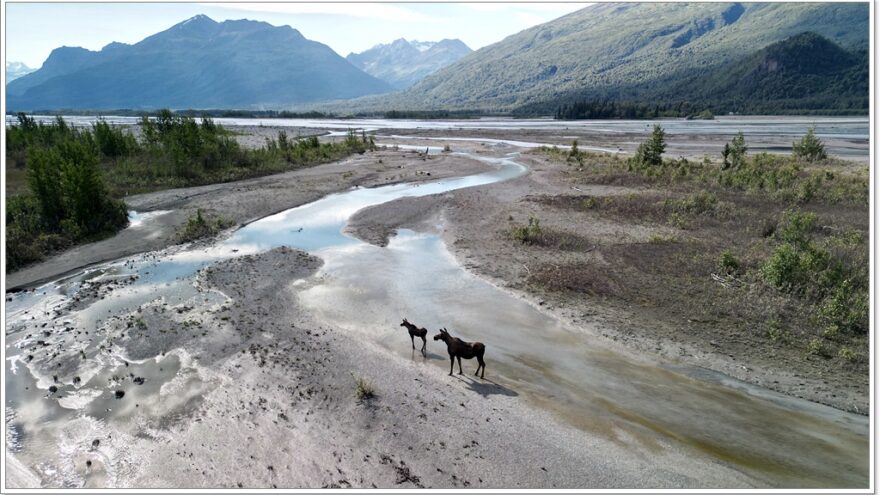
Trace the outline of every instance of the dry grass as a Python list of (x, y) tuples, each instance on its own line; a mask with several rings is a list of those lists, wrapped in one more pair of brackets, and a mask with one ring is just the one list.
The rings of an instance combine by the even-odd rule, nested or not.
[[(861, 335), (843, 332), (829, 334), (817, 313), (818, 301), (782, 291), (767, 284), (761, 276), (761, 267), (781, 242), (775, 234), (784, 212), (797, 202), (797, 208), (817, 215), (817, 227), (811, 234), (814, 242), (848, 265), (858, 268), (867, 263), (867, 242), (848, 244), (845, 250), (839, 239), (848, 236), (868, 235), (868, 210), (858, 194), (850, 199), (833, 198), (834, 187), (803, 202), (788, 194), (757, 194), (692, 178), (648, 177), (627, 169), (614, 157), (590, 157), (581, 168), (566, 167), (565, 174), (571, 182), (651, 186), (651, 191), (619, 196), (537, 196), (527, 200), (575, 218), (594, 218), (619, 225), (620, 229), (636, 226), (661, 229), (643, 242), (604, 242), (586, 257), (566, 256), (564, 264), (553, 260), (552, 250), (576, 253), (590, 248), (591, 242), (559, 242), (552, 239), (581, 238), (570, 232), (545, 233), (527, 249), (540, 249), (538, 268), (531, 271), (529, 284), (573, 298), (593, 297), (621, 310), (641, 309), (632, 313), (648, 327), (660, 323), (697, 338), (708, 338), (731, 351), (738, 347), (742, 353), (766, 354), (769, 359), (815, 361), (819, 368), (847, 367), (859, 371), (866, 369), (867, 340)], [(849, 182), (858, 180), (848, 173), (846, 179), (828, 182), (847, 195), (858, 191)], [(572, 232), (589, 231), (589, 219), (586, 225), (571, 223)], [(810, 174), (825, 173), (811, 165)]]

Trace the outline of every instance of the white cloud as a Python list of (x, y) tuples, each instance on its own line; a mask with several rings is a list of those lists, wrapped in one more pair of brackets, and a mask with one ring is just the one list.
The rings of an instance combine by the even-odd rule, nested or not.
[(285, 14), (310, 14), (341, 15), (355, 17), (379, 19), (388, 21), (423, 22), (430, 21), (435, 19), (397, 4), (371, 3), (362, 2), (342, 3), (255, 3), (222, 3), (218, 4), (202, 3), (201, 5), (219, 8), (253, 12)]

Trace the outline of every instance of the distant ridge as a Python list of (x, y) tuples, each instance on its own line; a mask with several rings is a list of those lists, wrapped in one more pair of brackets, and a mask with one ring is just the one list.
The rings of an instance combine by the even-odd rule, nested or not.
[(100, 109), (125, 108), (280, 108), (299, 103), (350, 98), (392, 91), (391, 85), (359, 70), (324, 44), (306, 39), (296, 30), (288, 26), (275, 27), (267, 23), (247, 20), (230, 20), (219, 23), (204, 15), (198, 15), (132, 45), (113, 42), (97, 52), (75, 47), (63, 47), (53, 50), (41, 69), (13, 81), (7, 85), (7, 107), (11, 110), (77, 108)]
[(396, 88), (401, 89), (408, 88), (425, 77), (457, 61), (473, 51), (468, 46), (458, 39), (445, 39), (438, 42), (427, 42), (411, 41), (401, 38), (389, 44), (380, 44), (359, 54), (351, 53), (346, 58), (349, 62), (370, 74), (389, 83)]
[(5, 65), (6, 81), (9, 82), (32, 72), (36, 70), (29, 67), (21, 62), (7, 61)]

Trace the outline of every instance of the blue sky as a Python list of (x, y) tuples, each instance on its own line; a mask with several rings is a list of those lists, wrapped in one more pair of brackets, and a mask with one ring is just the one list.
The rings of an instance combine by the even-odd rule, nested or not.
[(112, 41), (133, 43), (197, 14), (205, 14), (218, 21), (245, 18), (265, 21), (275, 25), (289, 25), (299, 30), (305, 37), (327, 44), (343, 57), (352, 51), (360, 52), (380, 43), (385, 43), (401, 38), (431, 41), (447, 38), (459, 38), (475, 50), (532, 26), (545, 22), (588, 5), (584, 3), (536, 3), (532, 4), (476, 3), (439, 4), (429, 3), (150, 3), (6, 3), (6, 60), (23, 62), (33, 68), (39, 67), (53, 49), (60, 46), (79, 46), (96, 51)]

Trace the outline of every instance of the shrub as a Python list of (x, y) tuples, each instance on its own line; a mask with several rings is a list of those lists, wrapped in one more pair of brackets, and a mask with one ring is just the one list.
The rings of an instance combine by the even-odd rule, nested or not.
[(722, 273), (726, 275), (735, 275), (739, 272), (740, 268), (740, 263), (729, 249), (722, 252), (719, 261), (719, 268)]
[(852, 350), (845, 346), (844, 346), (839, 349), (838, 354), (839, 358), (850, 363), (860, 362), (862, 359), (862, 355), (857, 352)]
[(807, 343), (806, 355), (815, 355), (825, 357), (830, 357), (829, 351), (820, 338), (813, 338)]
[(832, 335), (836, 335), (841, 332), (847, 332), (853, 334), (867, 334), (869, 327), (869, 311), (870, 307), (868, 290), (858, 290), (850, 280), (845, 280), (831, 289), (828, 297), (818, 306), (817, 315), (826, 332)]
[(714, 212), (718, 206), (718, 198), (714, 193), (706, 191), (700, 191), (700, 192), (687, 195), (679, 199), (674, 200), (670, 199), (665, 200), (663, 205), (665, 209), (675, 212), (693, 215), (697, 215), (709, 212)]
[(631, 168), (654, 167), (662, 165), (662, 155), (665, 150), (665, 132), (659, 124), (655, 124), (651, 135), (648, 140), (640, 144), (634, 157), (630, 159)]
[(773, 319), (768, 322), (767, 329), (767, 336), (772, 341), (786, 344), (791, 343), (791, 334), (783, 328), (778, 320)]
[(351, 373), (352, 377), (355, 382), (355, 396), (359, 401), (363, 401), (371, 399), (375, 397), (375, 391), (371, 382), (365, 378)]
[(179, 235), (180, 242), (189, 242), (204, 238), (212, 237), (233, 223), (221, 217), (206, 218), (202, 209), (197, 209), (196, 213), (190, 216), (183, 230)]
[(745, 163), (747, 149), (743, 133), (740, 131), (733, 139), (730, 143), (726, 144), (722, 152), (723, 161), (722, 170), (734, 167), (738, 167)]
[(96, 142), (102, 155), (113, 158), (131, 155), (137, 151), (138, 147), (135, 137), (131, 134), (118, 127), (111, 127), (104, 119), (99, 119), (93, 126), (93, 130)]
[(803, 138), (799, 142), (793, 143), (792, 151), (795, 158), (804, 160), (810, 162), (827, 159), (827, 156), (824, 145), (815, 134), (815, 127), (811, 127)]
[(513, 229), (512, 235), (514, 239), (524, 244), (534, 244), (539, 240), (543, 233), (541, 228), (539, 219), (533, 216), (529, 218), (528, 226), (518, 226)]
[(817, 217), (814, 213), (808, 212), (804, 212), (794, 209), (788, 209), (782, 213), (781, 221), (775, 232), (776, 237), (787, 243), (803, 246), (809, 241), (809, 237), (815, 228), (817, 221)]

